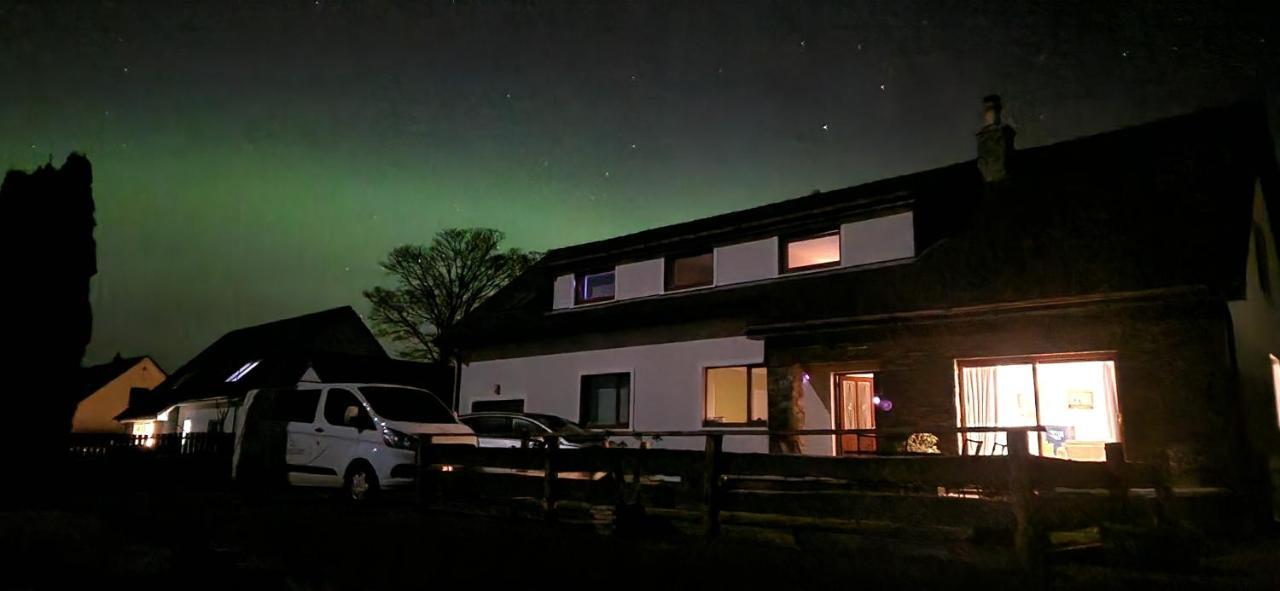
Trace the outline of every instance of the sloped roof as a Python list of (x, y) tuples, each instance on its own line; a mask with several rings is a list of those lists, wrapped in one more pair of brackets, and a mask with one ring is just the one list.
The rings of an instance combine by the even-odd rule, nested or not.
[[(565, 336), (599, 335), (610, 331), (720, 319), (740, 335), (751, 327), (933, 309), (1195, 286), (1222, 298), (1239, 298), (1243, 292), (1254, 184), (1261, 177), (1271, 211), (1276, 211), (1276, 166), (1264, 110), (1257, 104), (1238, 104), (1013, 153), (1011, 181), (996, 186), (983, 183), (973, 161), (550, 252), (547, 259), (483, 305), (445, 338), (464, 350)], [(878, 202), (909, 203), (915, 214), (919, 256), (910, 263), (866, 269), (847, 268), (671, 295), (628, 300), (567, 311), (550, 311), (553, 278), (576, 264), (595, 264), (588, 252), (599, 251), (617, 257), (657, 258), (721, 224), (726, 237), (748, 225), (757, 231), (777, 233), (778, 220), (805, 217), (805, 210), (847, 211)]]
[(77, 400), (81, 401), (93, 394), (138, 364), (150, 358), (146, 356), (123, 358), (118, 356), (107, 363), (81, 368), (79, 378), (79, 388)]
[[(381, 345), (356, 312), (349, 305), (305, 315), (238, 329), (225, 334), (172, 374), (142, 400), (134, 401), (116, 420), (123, 420), (152, 415), (178, 402), (201, 398), (238, 394), (255, 388), (294, 385), (307, 368), (313, 356), (344, 355), (380, 360), (390, 359)], [(227, 381), (234, 373), (254, 361), (259, 363), (234, 382)]]

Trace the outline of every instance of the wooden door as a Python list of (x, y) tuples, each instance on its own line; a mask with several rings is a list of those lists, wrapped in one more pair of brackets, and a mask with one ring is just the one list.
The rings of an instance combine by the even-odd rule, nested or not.
[[(875, 429), (874, 378), (866, 375), (839, 375), (838, 380), (838, 423), (842, 429)], [(870, 452), (877, 450), (877, 442), (875, 436), (849, 434), (838, 437), (841, 453)]]

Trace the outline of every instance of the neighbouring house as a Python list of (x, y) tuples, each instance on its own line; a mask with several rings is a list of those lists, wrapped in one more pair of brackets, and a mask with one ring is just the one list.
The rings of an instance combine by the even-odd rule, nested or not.
[(135, 388), (150, 389), (160, 384), (167, 375), (149, 356), (121, 358), (118, 354), (111, 362), (84, 368), (80, 372), (80, 398), (72, 423), (72, 433), (120, 433), (128, 431), (128, 427), (116, 421), (115, 417), (127, 407), (131, 390)]
[(232, 432), (237, 411), (246, 393), (257, 388), (291, 388), (302, 382), (365, 382), (388, 383), (420, 387), (447, 398), (452, 386), (452, 370), (428, 364), (397, 360), (389, 357), (359, 315), (349, 306), (234, 330), (224, 335), (176, 371), (152, 391), (137, 391), (127, 407), (116, 419), (131, 426), (131, 432), (142, 435), (160, 435), (172, 433)]
[[(1276, 356), (1280, 353), (1280, 270), (1276, 248), (1278, 207), (1275, 156), (1263, 108), (1250, 104), (1218, 108), (1046, 146), (1014, 150), (1012, 130), (1000, 123), (998, 98), (991, 97), (976, 160), (552, 251), (538, 264), (488, 301), (444, 338), (465, 355), (458, 393), (462, 411), (513, 410), (558, 414), (607, 431), (873, 429), (895, 435), (726, 436), (726, 450), (834, 455), (928, 449), (948, 454), (1005, 454), (1005, 433), (928, 435), (961, 427), (1043, 426), (1030, 445), (1033, 453), (1071, 460), (1101, 461), (1107, 442), (1123, 442), (1131, 460), (1169, 459), (1179, 483), (1213, 485), (1263, 481), (1265, 457), (1280, 458)], [(699, 438), (666, 437), (655, 446), (701, 447)]]

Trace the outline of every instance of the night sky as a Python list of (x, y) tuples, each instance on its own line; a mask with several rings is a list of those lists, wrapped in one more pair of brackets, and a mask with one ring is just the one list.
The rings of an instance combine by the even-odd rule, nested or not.
[(1023, 147), (1058, 141), (1266, 92), (1273, 112), (1280, 92), (1280, 25), (1261, 6), (1276, 3), (1142, 2), (561, 2), (390, 2), (69, 2), (0, 0), (0, 166), (30, 168), (81, 149), (95, 167), (100, 272), (93, 283), (94, 337), (85, 363), (103, 361), (115, 353), (152, 355), (170, 371), (228, 329), (348, 303), (367, 312), (360, 290), (385, 280), (376, 262), (395, 244), (425, 241), (443, 226), (490, 226), (506, 231), (512, 246), (542, 250), (971, 159), (982, 95), (1000, 92)]

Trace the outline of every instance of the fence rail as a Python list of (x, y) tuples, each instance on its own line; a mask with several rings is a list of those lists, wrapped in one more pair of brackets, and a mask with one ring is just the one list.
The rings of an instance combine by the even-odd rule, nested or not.
[(228, 454), (232, 451), (233, 439), (232, 435), (227, 433), (171, 433), (155, 435), (139, 435), (122, 433), (112, 434), (71, 434), (69, 441), (69, 451), (74, 457), (94, 457), (133, 453), (149, 453), (161, 455), (209, 455)]
[[(1011, 529), (1014, 552), (1023, 568), (1039, 569), (1049, 530), (1084, 527), (1105, 520), (1131, 520), (1130, 488), (1155, 488), (1156, 519), (1165, 518), (1172, 495), (1165, 468), (1126, 461), (1122, 444), (1106, 444), (1106, 463), (1084, 463), (1031, 455), (1027, 437), (1008, 436), (1008, 455), (944, 456), (935, 454), (834, 457), (724, 452), (725, 436), (780, 435), (776, 432), (663, 431), (618, 433), (630, 437), (703, 437), (703, 450), (599, 447), (560, 449), (558, 435), (543, 437), (542, 445), (517, 448), (480, 448), (422, 442), (417, 453), (419, 494), (424, 502), (537, 497), (547, 518), (555, 519), (559, 503), (572, 499), (594, 505), (621, 505), (637, 501), (657, 509), (681, 509), (698, 514), (704, 535), (718, 536), (725, 513), (756, 519), (780, 518), (896, 522), (906, 526), (979, 527)], [(1077, 509), (1058, 512), (1064, 489), (1096, 489), (1108, 493), (1068, 499)], [(796, 436), (848, 434), (859, 430), (822, 429), (786, 432)], [(1043, 428), (981, 429), (985, 432), (1029, 433)], [(956, 429), (947, 434), (980, 431), (976, 429)]]

